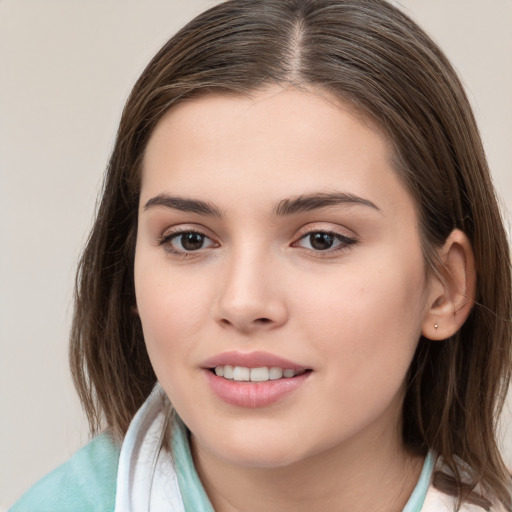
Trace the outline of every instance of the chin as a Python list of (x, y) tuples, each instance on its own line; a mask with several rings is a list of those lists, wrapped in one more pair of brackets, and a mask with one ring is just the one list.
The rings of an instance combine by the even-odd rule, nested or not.
[(258, 432), (241, 430), (236, 432), (228, 431), (220, 438), (215, 439), (211, 438), (201, 440), (195, 439), (194, 444), (199, 444), (202, 451), (207, 452), (215, 458), (223, 460), (227, 464), (239, 467), (251, 468), (272, 469), (287, 467), (311, 456), (307, 451), (303, 450), (304, 444), (289, 432), (281, 428), (278, 434), (263, 429)]

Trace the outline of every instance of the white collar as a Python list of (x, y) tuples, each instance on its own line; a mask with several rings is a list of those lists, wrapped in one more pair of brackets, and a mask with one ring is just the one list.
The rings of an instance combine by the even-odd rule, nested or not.
[(163, 510), (171, 510), (175, 512), (186, 512), (179, 488), (177, 476), (170, 457), (160, 456), (162, 448), (162, 438), (166, 421), (164, 407), (165, 396), (161, 387), (157, 385), (137, 413), (132, 421), (122, 444), (118, 469), (115, 512), (159, 512)]

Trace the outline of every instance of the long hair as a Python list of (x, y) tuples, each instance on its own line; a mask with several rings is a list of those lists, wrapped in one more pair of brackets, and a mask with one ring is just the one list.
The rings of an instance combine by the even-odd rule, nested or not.
[(166, 111), (184, 99), (212, 93), (247, 95), (269, 84), (287, 84), (326, 91), (348, 101), (378, 124), (393, 145), (395, 169), (416, 202), (427, 270), (434, 272), (439, 267), (434, 254), (455, 227), (464, 231), (472, 243), (477, 267), (477, 291), (471, 315), (456, 336), (438, 343), (421, 338), (409, 372), (403, 411), (403, 438), (405, 446), (423, 454), (429, 449), (440, 455), (451, 472), (436, 474), (435, 485), (451, 495), (489, 505), (473, 491), (512, 508), (511, 483), (496, 443), (496, 423), (507, 390), (511, 367), (511, 281), (508, 245), (478, 130), (462, 85), (443, 53), (413, 21), (383, 0), (229, 0), (210, 9), (186, 25), (155, 56), (136, 83), (124, 109), (95, 222), (79, 266), (70, 356), (74, 379), (93, 432), (105, 424), (121, 439), (133, 416), (157, 381), (146, 352), (140, 321), (134, 311), (135, 301), (133, 271), (142, 157), (153, 130)]

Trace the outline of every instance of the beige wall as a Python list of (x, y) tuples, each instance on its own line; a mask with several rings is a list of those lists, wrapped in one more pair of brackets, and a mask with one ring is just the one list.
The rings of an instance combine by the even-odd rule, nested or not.
[[(0, 219), (1, 225), (0, 278), (0, 407), (0, 512), (34, 481), (66, 458), (87, 439), (87, 431), (67, 370), (67, 334), (69, 326), (74, 269), (90, 223), (101, 176), (112, 145), (119, 116), (129, 89), (149, 58), (180, 25), (213, 2), (209, 0), (113, 0), (108, 2), (71, 0), (0, 0)], [(512, 205), (512, 2), (508, 0), (402, 0), (402, 6), (426, 28), (443, 47), (463, 77), (476, 110), (498, 189), (507, 205)], [(506, 458), (512, 465), (512, 430), (507, 431)]]

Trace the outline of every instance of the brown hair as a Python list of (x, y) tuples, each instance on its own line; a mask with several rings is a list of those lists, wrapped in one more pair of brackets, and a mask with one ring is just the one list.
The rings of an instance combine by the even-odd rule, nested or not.
[[(381, 0), (230, 0), (208, 10), (188, 24), (159, 51), (137, 81), (125, 107), (107, 173), (95, 223), (79, 266), (70, 357), (75, 382), (93, 432), (105, 423), (119, 438), (125, 433), (132, 418), (157, 381), (145, 349), (140, 322), (134, 311), (135, 300), (133, 270), (140, 182), (141, 160), (154, 127), (171, 106), (195, 95), (216, 92), (247, 94), (273, 82), (321, 89), (348, 100), (378, 123), (395, 147), (396, 167), (416, 202), (422, 234), (424, 255), (429, 269), (436, 269), (434, 249), (441, 246), (454, 227), (465, 231), (474, 248), (478, 278), (475, 307), (458, 334), (440, 343), (421, 338), (408, 377), (408, 387), (403, 409), (403, 435), (405, 446), (423, 453), (430, 449), (441, 455), (452, 474), (438, 473), (434, 485), (450, 494), (489, 506), (490, 500), (499, 500), (511, 510), (510, 480), (496, 444), (496, 422), (504, 400), (511, 369), (511, 282), (508, 246), (479, 134), (461, 83), (444, 55), (425, 33), (403, 13)], [(463, 476), (460, 460), (470, 469)], [(477, 485), (485, 500), (473, 492)]]

